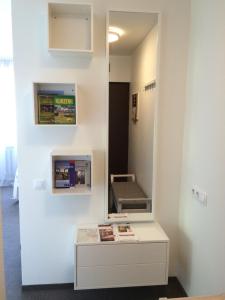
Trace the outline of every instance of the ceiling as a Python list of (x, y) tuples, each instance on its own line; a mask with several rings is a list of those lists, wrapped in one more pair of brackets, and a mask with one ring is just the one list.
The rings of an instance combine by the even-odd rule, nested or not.
[(117, 42), (111, 43), (109, 45), (109, 55), (131, 55), (133, 52), (148, 33), (157, 23), (158, 17), (157, 13), (122, 12), (114, 11), (110, 11), (109, 16), (109, 27), (117, 27), (123, 30), (124, 33)]

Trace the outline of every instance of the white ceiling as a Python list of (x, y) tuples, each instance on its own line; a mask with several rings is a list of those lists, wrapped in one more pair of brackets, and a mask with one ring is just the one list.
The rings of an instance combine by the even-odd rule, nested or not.
[(137, 47), (147, 34), (157, 23), (158, 18), (158, 14), (154, 13), (125, 12), (111, 11), (109, 15), (109, 26), (121, 28), (124, 32), (124, 33), (117, 42), (111, 43), (109, 45), (109, 55), (131, 55), (132, 53)]

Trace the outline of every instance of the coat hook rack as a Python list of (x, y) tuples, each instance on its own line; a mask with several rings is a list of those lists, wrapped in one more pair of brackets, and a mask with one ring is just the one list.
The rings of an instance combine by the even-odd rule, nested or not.
[(154, 80), (150, 82), (145, 85), (144, 88), (145, 91), (154, 89), (156, 86), (156, 80)]

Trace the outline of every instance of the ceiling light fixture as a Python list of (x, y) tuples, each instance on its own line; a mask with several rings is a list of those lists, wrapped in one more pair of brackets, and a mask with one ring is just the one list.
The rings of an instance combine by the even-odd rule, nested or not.
[(118, 27), (113, 26), (109, 26), (108, 31), (108, 42), (111, 43), (118, 41), (122, 35), (123, 36), (125, 34), (124, 30)]
[(119, 40), (120, 36), (117, 32), (111, 31), (109, 31), (108, 34), (108, 42), (111, 43), (115, 42)]

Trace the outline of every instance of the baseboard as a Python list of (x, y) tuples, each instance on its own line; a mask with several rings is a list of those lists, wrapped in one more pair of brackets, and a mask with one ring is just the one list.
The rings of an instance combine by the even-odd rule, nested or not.
[(33, 285), (22, 285), (22, 289), (25, 290), (39, 290), (56, 289), (66, 289), (70, 288), (73, 289), (74, 285), (74, 283), (64, 283), (62, 284), (49, 284)]
[[(58, 289), (73, 289), (74, 287), (74, 283), (65, 283), (61, 284), (50, 284), (32, 285), (22, 285), (22, 289), (25, 291), (30, 290), (41, 290)], [(177, 277), (172, 276), (168, 278), (168, 284), (173, 284), (179, 285), (179, 286), (183, 293), (182, 297), (186, 297), (188, 296), (186, 292), (183, 287), (179, 281)], [(163, 286), (166, 288), (167, 288), (167, 286)], [(153, 286), (148, 286), (151, 287), (155, 287)], [(138, 288), (140, 288), (139, 286)]]

